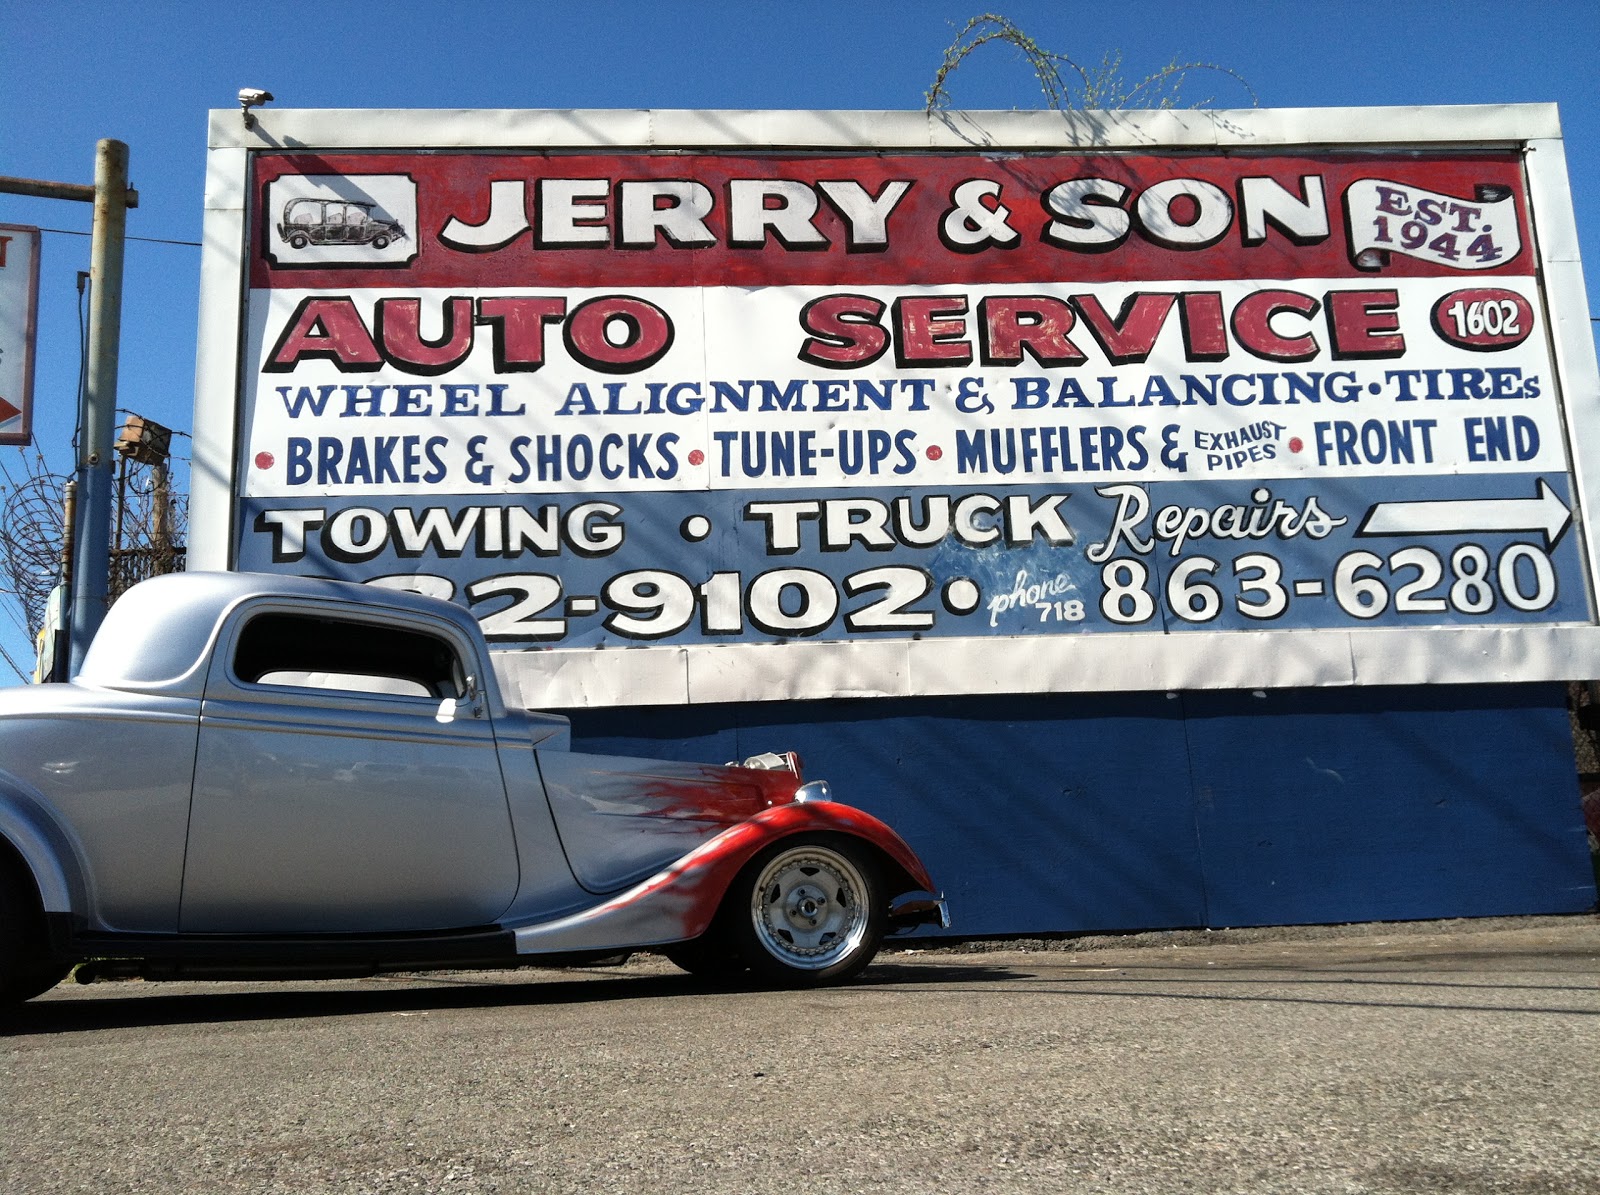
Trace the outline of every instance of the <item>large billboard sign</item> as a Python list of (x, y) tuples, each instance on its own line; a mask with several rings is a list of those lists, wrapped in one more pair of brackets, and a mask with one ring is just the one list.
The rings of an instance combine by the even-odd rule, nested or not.
[(234, 112), (213, 114), (192, 556), (199, 565), (326, 574), (437, 593), (473, 609), (530, 704), (634, 704), (852, 695), (1535, 679), (1593, 674), (1600, 662), (1582, 425), (1597, 417), (1594, 363), (1554, 109), (1524, 108), (1116, 115), (840, 113), (262, 113), (249, 131)]
[(31, 441), (33, 368), (35, 350), (40, 243), (40, 231), (37, 227), (0, 224), (0, 445), (25, 445)]

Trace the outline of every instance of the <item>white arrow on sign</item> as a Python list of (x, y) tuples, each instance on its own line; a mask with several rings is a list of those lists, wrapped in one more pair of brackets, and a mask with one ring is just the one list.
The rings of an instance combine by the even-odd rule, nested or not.
[(1370, 508), (1355, 536), (1383, 536), (1541, 531), (1544, 535), (1546, 549), (1553, 548), (1571, 523), (1571, 510), (1541, 477), (1535, 498), (1438, 500), (1380, 503)]

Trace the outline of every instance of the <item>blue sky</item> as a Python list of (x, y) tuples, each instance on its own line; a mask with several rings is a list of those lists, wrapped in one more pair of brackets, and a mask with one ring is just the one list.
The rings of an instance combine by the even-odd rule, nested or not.
[[(199, 257), (198, 242), (201, 226), (207, 108), (232, 106), (241, 85), (269, 88), (282, 108), (919, 108), (945, 47), (966, 19), (983, 11), (1002, 11), (1044, 46), (1091, 63), (1118, 49), (1135, 79), (1176, 60), (1219, 63), (1243, 76), (1264, 108), (1556, 101), (1560, 105), (1590, 294), (1600, 292), (1600, 107), (1593, 74), (1600, 57), (1600, 4), (1595, 0), (1275, 3), (1247, 0), (1202, 5), (1156, 0), (1130, 5), (1051, 2), (834, 2), (595, 0), (578, 4), (486, 0), (454, 5), (387, 0), (321, 5), (312, 0), (224, 5), (196, 2), (78, 3), (34, 0), (11, 6), (0, 30), (0, 175), (92, 182), (95, 140), (107, 136), (127, 141), (141, 206), (130, 215), (127, 253), (119, 405), (184, 431), (191, 426)], [(69, 469), (78, 355), (76, 272), (87, 267), (88, 238), (49, 232), (44, 238), (35, 404), (37, 442), (55, 469)], [(1016, 52), (998, 45), (979, 52), (951, 80), (955, 106), (980, 109), (1038, 107), (1040, 90)], [(86, 232), (91, 216), (86, 205), (0, 195), (0, 221)], [(1225, 75), (1193, 76), (1184, 95), (1222, 107), (1249, 106), (1250, 94)], [(0, 643), (19, 660), (32, 655), (9, 601), (1, 598)], [(14, 475), (20, 450), (5, 448)], [(15, 679), (0, 662), (0, 684)]]

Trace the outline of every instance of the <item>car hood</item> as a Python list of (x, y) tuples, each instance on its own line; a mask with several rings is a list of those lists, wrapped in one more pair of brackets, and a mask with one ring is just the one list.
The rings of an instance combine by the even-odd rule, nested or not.
[(560, 752), (538, 752), (541, 775), (561, 840), (577, 881), (590, 892), (611, 893), (662, 868), (723, 831), (771, 807), (792, 801), (802, 781), (794, 772)]

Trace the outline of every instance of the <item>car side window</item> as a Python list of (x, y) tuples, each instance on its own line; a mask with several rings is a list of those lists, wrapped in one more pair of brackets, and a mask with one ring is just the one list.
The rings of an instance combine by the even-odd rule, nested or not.
[(465, 695), (465, 673), (456, 650), (446, 639), (411, 629), (345, 619), (281, 612), (264, 612), (249, 619), (237, 638), (232, 665), (233, 674), (242, 683), (339, 690), (350, 692), (434, 698), (458, 698)]

